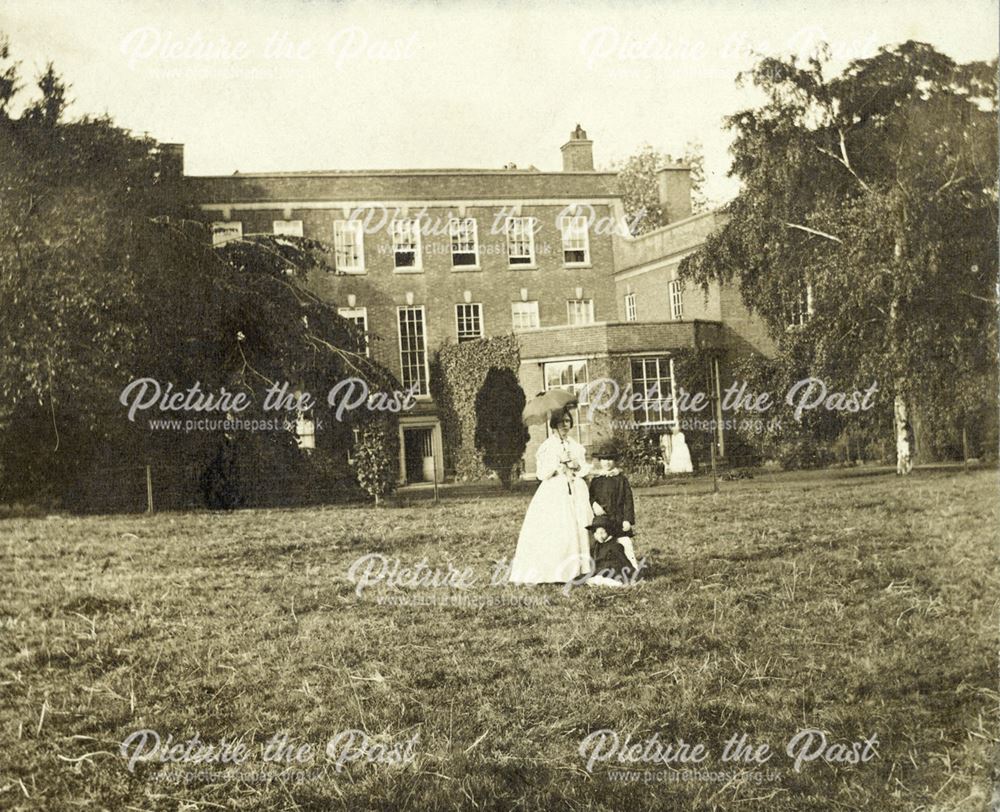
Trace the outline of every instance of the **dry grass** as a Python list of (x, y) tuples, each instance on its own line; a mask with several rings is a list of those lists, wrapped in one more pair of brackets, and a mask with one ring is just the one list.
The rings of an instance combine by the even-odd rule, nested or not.
[[(408, 563), (470, 567), (485, 580), (495, 559), (511, 554), (528, 493), (397, 506), (118, 517), (11, 519), (0, 523), (2, 598), (0, 807), (14, 809), (511, 809), (982, 810), (987, 804), (996, 734), (997, 473), (917, 472), (909, 481), (863, 472), (779, 476), (724, 484), (721, 495), (706, 494), (704, 481), (639, 493), (639, 551), (653, 561), (646, 583), (629, 590), (488, 587), (472, 590), (481, 599), (541, 597), (547, 605), (403, 606), (379, 602), (384, 586), (357, 597), (345, 573), (359, 554), (378, 552)], [(320, 747), (337, 731), (355, 727), (397, 741), (419, 733), (416, 762), (405, 768), (359, 764), (298, 783), (278, 771), (270, 782), (226, 780), (183, 786), (155, 780), (160, 765), (141, 764), (133, 776), (116, 750), (123, 737), (144, 726), (178, 738), (235, 739), (259, 746), (278, 731)], [(600, 728), (706, 744), (716, 756), (726, 738), (739, 731), (780, 751), (766, 767), (780, 774), (775, 781), (613, 781), (607, 764), (588, 775), (578, 751), (581, 738)], [(878, 758), (857, 767), (812, 764), (795, 774), (781, 748), (802, 727), (822, 728), (838, 742), (879, 735)], [(425, 588), (399, 592), (424, 601), (443, 592)]]

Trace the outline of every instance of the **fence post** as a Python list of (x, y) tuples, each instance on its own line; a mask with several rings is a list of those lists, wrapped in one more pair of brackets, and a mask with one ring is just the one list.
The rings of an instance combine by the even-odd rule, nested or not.
[(151, 470), (151, 467), (148, 463), (145, 467), (146, 477), (147, 503), (147, 514), (152, 514), (154, 511), (153, 494)]
[[(713, 493), (719, 493), (719, 487), (716, 460), (716, 447), (717, 433), (722, 431), (721, 423), (717, 427), (713, 427), (712, 434), (710, 439), (711, 465), (713, 480)], [(715, 405), (715, 388), (713, 384), (713, 371), (711, 358), (706, 358), (707, 368), (707, 387), (709, 402), (712, 414), (712, 424), (718, 420), (719, 416), (716, 412)]]
[(435, 447), (432, 439), (433, 478), (433, 494), (434, 504), (438, 504), (438, 482), (436, 462), (437, 460)]

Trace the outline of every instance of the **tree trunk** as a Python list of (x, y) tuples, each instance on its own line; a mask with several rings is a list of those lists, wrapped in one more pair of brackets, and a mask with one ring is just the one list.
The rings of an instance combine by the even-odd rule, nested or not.
[(914, 441), (914, 433), (909, 417), (909, 404), (907, 399), (898, 387), (894, 402), (894, 422), (896, 441), (897, 459), (896, 474), (901, 475), (907, 475), (911, 472), (916, 451)]
[[(915, 453), (914, 432), (910, 420), (910, 404), (908, 396), (908, 389), (906, 381), (901, 375), (894, 380), (894, 424), (897, 462), (896, 471), (897, 475), (908, 475), (912, 470)], [(889, 311), (890, 349), (890, 362), (896, 367), (897, 375), (900, 371), (899, 320), (899, 311), (900, 303), (898, 289), (894, 280), (894, 288)], [(905, 212), (901, 212), (899, 232), (896, 238), (894, 248), (894, 257), (896, 264), (901, 263), (904, 251), (905, 242), (903, 236), (906, 227)]]

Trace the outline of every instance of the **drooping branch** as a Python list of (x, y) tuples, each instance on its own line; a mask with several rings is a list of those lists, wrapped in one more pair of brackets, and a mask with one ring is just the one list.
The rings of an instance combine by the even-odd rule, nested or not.
[(240, 378), (245, 380), (244, 373), (248, 369), (271, 386), (276, 386), (275, 382), (270, 379), (251, 365), (245, 355), (240, 343), (238, 341), (237, 348), (243, 361), (243, 368), (240, 372)]
[(355, 372), (363, 379), (367, 377), (364, 371), (352, 362), (351, 357), (359, 359), (363, 357), (361, 354), (352, 352), (335, 346), (311, 332), (306, 332), (305, 337), (314, 344), (329, 351), (336, 356), (348, 367)]

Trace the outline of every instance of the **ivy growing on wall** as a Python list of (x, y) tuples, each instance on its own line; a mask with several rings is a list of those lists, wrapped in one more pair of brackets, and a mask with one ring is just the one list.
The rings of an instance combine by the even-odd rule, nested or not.
[(445, 346), (438, 353), (435, 362), (435, 371), (431, 375), (433, 397), (439, 406), (447, 465), (459, 480), (483, 479), (489, 475), (489, 469), (484, 462), (482, 452), (476, 448), (476, 434), (477, 424), (476, 399), (491, 370), (505, 370), (517, 375), (520, 362), (519, 348), (514, 335), (505, 335)]
[(365, 421), (360, 424), (359, 438), (354, 450), (354, 466), (359, 486), (377, 503), (395, 489), (397, 473), (398, 447), (397, 421), (391, 416), (380, 416)]

